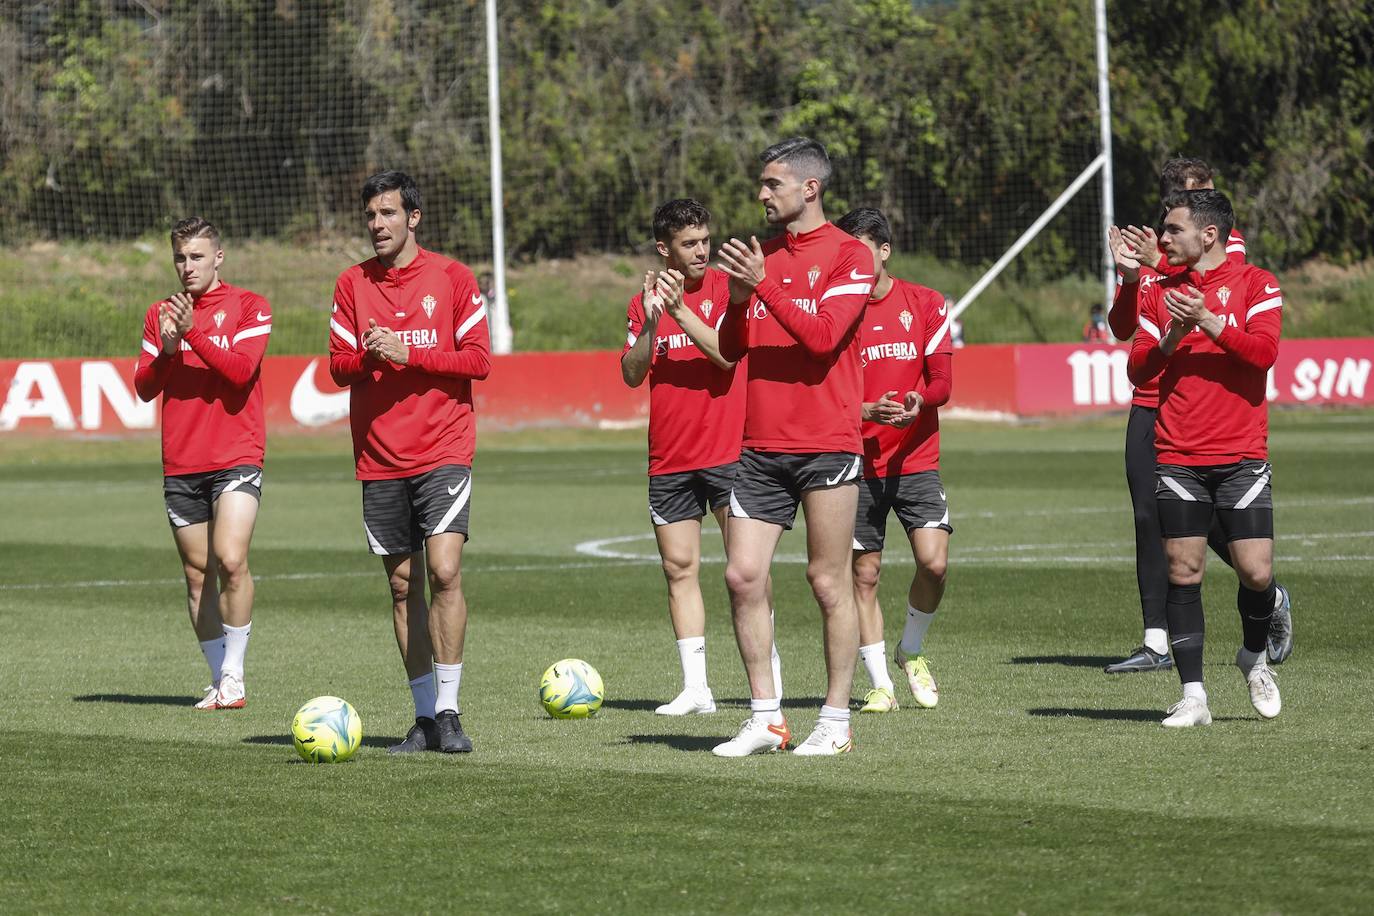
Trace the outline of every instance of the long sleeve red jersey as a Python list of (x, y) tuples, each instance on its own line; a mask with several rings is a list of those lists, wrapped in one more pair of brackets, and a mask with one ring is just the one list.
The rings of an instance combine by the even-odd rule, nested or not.
[(265, 425), (259, 368), (271, 333), (271, 307), (266, 299), (252, 292), (222, 282), (194, 303), (192, 328), (183, 336), (178, 353), (167, 354), (162, 351), (159, 308), (166, 300), (152, 304), (145, 315), (141, 353), (134, 380), (136, 393), (146, 402), (162, 395), (162, 462), (165, 476), (175, 476), (200, 473), (243, 465), (262, 465), (265, 449)]
[(748, 353), (744, 448), (785, 453), (861, 452), (860, 421), (862, 381), (859, 348), (859, 324), (874, 281), (873, 257), (866, 245), (828, 223), (800, 236), (789, 233), (764, 243), (765, 277), (748, 302), (730, 306), (720, 333), (721, 352), (727, 359), (738, 360)]
[(952, 383), (952, 348), (948, 307), (941, 293), (917, 284), (894, 278), (893, 286), (882, 299), (869, 302), (863, 318), (861, 352), (863, 376), (863, 402), (875, 402), (887, 391), (897, 391), (897, 401), (908, 391), (918, 391), (924, 400), (915, 422), (903, 429), (870, 421), (862, 423), (865, 478), (882, 478), (939, 469), (939, 431), (938, 408), (949, 401)]
[[(331, 375), (337, 384), (350, 387), (350, 418), (358, 480), (393, 479), (414, 476), (446, 464), (471, 465), (476, 447), (471, 381), (486, 378), (491, 366), (489, 335), (484, 301), (469, 267), (421, 248), (414, 261), (402, 268), (387, 268), (374, 258), (343, 271), (337, 282), (330, 324), (329, 346)], [(366, 355), (361, 342), (371, 323), (394, 330), (409, 349), (408, 364), (399, 365)]]
[[(1282, 292), (1274, 275), (1257, 267), (1228, 261), (1200, 276), (1193, 270), (1162, 279), (1141, 292), (1139, 331), (1134, 338), (1128, 366), (1132, 382), (1142, 383), (1158, 375), (1160, 396), (1156, 430), (1156, 451), (1160, 463), (1200, 466), (1230, 464), (1245, 458), (1267, 459), (1267, 375), (1276, 358), (1281, 331)], [(1225, 328), (1215, 341), (1196, 328), (1183, 337), (1173, 354), (1166, 356), (1158, 345), (1172, 321), (1163, 300), (1163, 291), (1189, 285), (1201, 290), (1208, 309), (1225, 320)]]

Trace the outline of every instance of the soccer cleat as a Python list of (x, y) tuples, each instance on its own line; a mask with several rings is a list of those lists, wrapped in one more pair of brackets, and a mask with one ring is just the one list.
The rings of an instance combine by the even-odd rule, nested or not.
[(198, 710), (213, 710), (218, 708), (219, 698), (218, 685), (213, 684), (208, 686), (204, 690), (204, 695), (201, 700), (194, 704), (194, 708)]
[(1104, 672), (1110, 674), (1140, 672), (1163, 671), (1173, 669), (1173, 659), (1166, 653), (1158, 653), (1146, 646), (1142, 645), (1129, 656), (1121, 661), (1108, 665), (1104, 668)]
[(710, 688), (701, 688), (686, 688), (673, 700), (668, 703), (658, 706), (655, 710), (656, 714), (667, 716), (685, 716), (691, 714), (706, 714), (713, 713), (717, 710)]
[(1280, 664), (1288, 658), (1292, 651), (1293, 634), (1291, 612), (1291, 597), (1287, 589), (1281, 586), (1277, 586), (1280, 599), (1278, 606), (1274, 610), (1270, 619), (1269, 631), (1266, 642), (1266, 652), (1269, 663), (1275, 665)]
[(794, 749), (793, 754), (803, 756), (824, 756), (837, 755), (850, 752), (853, 748), (852, 731), (847, 723), (832, 722), (821, 719), (809, 737)]
[(924, 656), (920, 654), (908, 658), (899, 643), (894, 653), (894, 663), (905, 672), (912, 693), (917, 705), (926, 708), (934, 708), (938, 703), (938, 689)]
[(417, 717), (414, 724), (402, 741), (388, 748), (388, 754), (400, 754), (439, 749), (439, 737), (435, 719), (428, 717)]
[(246, 693), (243, 679), (239, 676), (232, 674), (222, 674), (218, 690), (217, 709), (235, 709), (244, 708), (246, 704)]
[(1183, 699), (1169, 707), (1167, 717), (1161, 721), (1163, 727), (1176, 728), (1209, 725), (1213, 722), (1210, 711), (1205, 701), (1196, 697), (1186, 696)]
[(861, 713), (884, 713), (897, 711), (899, 706), (891, 688), (880, 688), (876, 687), (869, 690), (865, 695), (864, 704), (860, 710)]
[(1263, 718), (1275, 718), (1281, 710), (1281, 700), (1274, 673), (1267, 663), (1264, 656), (1260, 657), (1252, 667), (1247, 668), (1242, 665), (1239, 652), (1235, 661), (1246, 681), (1252, 706)]
[(716, 756), (732, 758), (786, 750), (792, 736), (785, 720), (776, 725), (770, 724), (765, 717), (752, 716), (743, 723), (740, 731), (735, 738), (715, 746), (712, 751)]
[(438, 750), (445, 753), (467, 753), (473, 751), (473, 744), (462, 728), (459, 714), (451, 710), (446, 710), (437, 713), (435, 718), (438, 742)]

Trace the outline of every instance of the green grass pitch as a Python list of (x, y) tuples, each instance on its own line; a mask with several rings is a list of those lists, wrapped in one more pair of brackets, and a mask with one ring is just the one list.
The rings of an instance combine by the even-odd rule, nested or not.
[[(1166, 734), (1157, 721), (1179, 692), (1174, 674), (1106, 677), (1099, 667), (1140, 639), (1129, 512), (1120, 457), (1124, 419), (1015, 427), (946, 424), (944, 472), (955, 520), (948, 594), (926, 645), (943, 697), (939, 708), (855, 719), (856, 752), (844, 758), (716, 760), (708, 750), (747, 717), (747, 691), (730, 629), (714, 526), (704, 570), (710, 668), (720, 713), (669, 721), (651, 711), (677, 691), (679, 674), (645, 507), (642, 432), (486, 435), (480, 445), (464, 586), (472, 609), (462, 700), (475, 754), (392, 759), (382, 749), (410, 725), (410, 699), (394, 646), (380, 561), (366, 553), (346, 441), (334, 436), (272, 441), (252, 562), (258, 593), (245, 711), (209, 714), (190, 709), (207, 676), (185, 617), (179, 570), (162, 511), (156, 442), (6, 442), (0, 458), (0, 903), (4, 912), (129, 911), (1029, 912), (1358, 912), (1374, 901), (1374, 412), (1274, 413), (1279, 575), (1295, 596), (1296, 652), (1278, 671), (1284, 706), (1278, 720), (1260, 722), (1231, 663), (1239, 638), (1234, 575), (1214, 561), (1205, 588), (1213, 727)], [(801, 737), (812, 727), (823, 682), (818, 620), (791, 532), (775, 577), (789, 721)], [(313, 767), (298, 760), (287, 735), (295, 708), (319, 693), (346, 697), (362, 715), (366, 746), (347, 764)], [(535, 700), (541, 670), (566, 655), (587, 658), (606, 679), (607, 706), (591, 721), (552, 721)], [(890, 548), (883, 595), (895, 641), (911, 559)]]

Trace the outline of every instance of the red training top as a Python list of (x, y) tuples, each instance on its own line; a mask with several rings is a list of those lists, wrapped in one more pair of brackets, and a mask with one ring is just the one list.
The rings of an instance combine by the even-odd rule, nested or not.
[(882, 299), (869, 301), (862, 324), (863, 402), (875, 402), (888, 391), (898, 392), (894, 399), (900, 401), (908, 390), (922, 394), (923, 402), (915, 421), (904, 429), (870, 421), (862, 423), (865, 478), (882, 478), (939, 469), (939, 431), (938, 408), (948, 402), (952, 385), (952, 346), (949, 333), (948, 305), (940, 292), (893, 277), (893, 286)]
[[(1231, 464), (1243, 458), (1267, 458), (1267, 375), (1276, 358), (1281, 330), (1282, 294), (1274, 275), (1257, 267), (1228, 261), (1200, 276), (1193, 270), (1160, 280), (1141, 293), (1139, 324), (1129, 359), (1128, 374), (1137, 386), (1159, 375), (1160, 402), (1156, 426), (1156, 450), (1159, 463), (1201, 466)], [(1188, 333), (1169, 357), (1158, 347), (1172, 320), (1163, 301), (1163, 292), (1190, 284), (1203, 292), (1208, 309), (1225, 318), (1225, 327), (1215, 342), (1197, 327)]]
[(859, 432), (862, 388), (858, 328), (874, 279), (873, 255), (865, 245), (827, 222), (813, 231), (798, 235), (787, 233), (763, 244), (766, 276), (746, 303), (730, 304), (719, 338), (723, 357), (736, 361), (748, 353), (745, 420), (743, 446), (755, 450), (798, 454), (863, 451)]
[[(744, 368), (722, 369), (710, 360), (666, 311), (656, 325), (649, 375), (650, 417), (648, 432), (649, 476), (653, 476), (714, 467), (734, 462), (739, 458), (744, 423), (745, 401)], [(684, 291), (683, 305), (709, 326), (719, 330), (729, 301), (728, 275), (709, 268), (697, 288)], [(627, 312), (628, 333), (623, 353), (629, 351), (641, 334), (645, 319), (641, 292), (630, 301)]]
[[(376, 257), (345, 270), (337, 280), (329, 335), (330, 373), (337, 385), (351, 387), (350, 416), (358, 480), (395, 479), (415, 476), (446, 464), (470, 465), (476, 448), (471, 381), (487, 377), (491, 364), (486, 308), (472, 272), (466, 265), (421, 248), (414, 261), (402, 268), (386, 268)], [(393, 329), (409, 348), (408, 364), (401, 365), (366, 354), (361, 341), (372, 322)]]
[(222, 282), (194, 302), (192, 328), (183, 336), (178, 353), (168, 355), (162, 351), (159, 308), (167, 299), (151, 305), (145, 316), (141, 353), (134, 379), (136, 393), (146, 402), (162, 394), (162, 462), (165, 476), (196, 474), (244, 465), (262, 466), (265, 448), (265, 426), (259, 370), (271, 330), (271, 307), (266, 299), (252, 292)]

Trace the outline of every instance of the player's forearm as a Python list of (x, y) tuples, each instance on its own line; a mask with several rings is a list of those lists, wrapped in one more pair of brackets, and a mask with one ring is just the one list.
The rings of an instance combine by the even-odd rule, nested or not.
[(718, 335), (718, 347), (723, 358), (735, 363), (744, 356), (748, 349), (748, 317), (751, 304), (751, 300), (740, 304), (730, 303)]
[(647, 376), (652, 363), (652, 350), (650, 346), (653, 334), (640, 334), (630, 349), (623, 354), (621, 360), (622, 377), (627, 386), (635, 388), (642, 384)]
[(459, 350), (442, 352), (437, 350), (410, 348), (407, 365), (414, 369), (444, 377), (478, 380), (484, 379), (490, 374), (491, 360), (489, 351), (484, 347), (476, 345), (462, 346)]
[(755, 291), (782, 327), (811, 355), (819, 357), (830, 356), (838, 349), (866, 302), (867, 292), (838, 295), (819, 304), (815, 316), (799, 307), (771, 279), (765, 278)]
[(339, 387), (347, 387), (370, 376), (374, 366), (369, 364), (367, 359), (363, 355), (356, 352), (340, 351), (331, 351), (329, 366), (331, 378)]
[(1232, 357), (1246, 365), (1266, 371), (1274, 365), (1278, 350), (1278, 334), (1267, 330), (1252, 332), (1247, 332), (1235, 327), (1223, 326), (1222, 332), (1215, 338), (1217, 345)]
[(1118, 340), (1128, 340), (1136, 332), (1139, 306), (1138, 299), (1139, 285), (1138, 281), (1128, 283), (1124, 282), (1116, 288), (1112, 306), (1108, 314), (1108, 325), (1114, 337)]
[(193, 328), (183, 336), (195, 353), (213, 370), (235, 387), (243, 387), (249, 384), (255, 376), (266, 346), (266, 338), (252, 338), (242, 351), (231, 348), (225, 349), (216, 345), (199, 329)]
[(1160, 343), (1147, 337), (1143, 338), (1138, 335), (1128, 358), (1127, 375), (1132, 385), (1139, 387), (1158, 376), (1166, 367), (1170, 354), (1163, 351)]
[(927, 358), (923, 374), (923, 385), (919, 392), (922, 397), (922, 408), (937, 408), (947, 404), (952, 394), (952, 358), (946, 354), (933, 354)]
[(721, 353), (718, 333), (694, 314), (684, 309), (679, 316), (674, 316), (683, 330), (713, 364), (723, 369), (731, 369), (736, 361), (727, 359)]
[(162, 393), (170, 376), (176, 357), (160, 352), (156, 358), (141, 360), (135, 372), (134, 383), (136, 394), (145, 402), (153, 401)]

